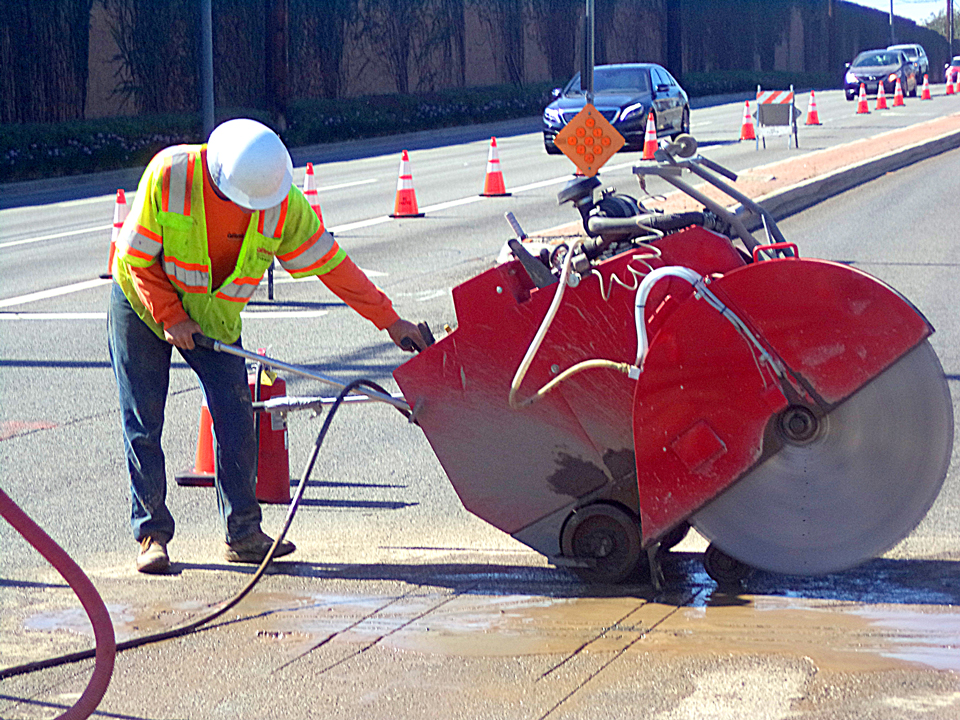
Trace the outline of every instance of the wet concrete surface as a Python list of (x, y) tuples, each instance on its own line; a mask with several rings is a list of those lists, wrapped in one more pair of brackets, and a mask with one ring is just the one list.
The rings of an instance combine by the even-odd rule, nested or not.
[[(196, 634), (121, 653), (110, 690), (99, 711), (105, 717), (145, 718), (386, 717), (556, 718), (647, 717), (661, 720), (687, 718), (960, 718), (960, 562), (880, 559), (853, 570), (824, 577), (788, 577), (756, 573), (739, 588), (720, 589), (703, 571), (698, 550), (702, 540), (694, 535), (664, 561), (666, 584), (659, 592), (643, 582), (613, 587), (585, 586), (564, 570), (538, 565), (536, 555), (518, 553), (509, 565), (494, 553), (473, 552), (469, 562), (380, 565), (281, 563), (230, 613)], [(117, 603), (139, 578), (97, 578), (121, 640), (180, 625), (208, 608), (187, 597), (196, 585), (207, 585), (208, 570), (190, 568), (157, 581), (163, 601)], [(84, 687), (92, 665), (88, 661), (0, 683), (0, 718), (46, 718), (69, 705)], [(89, 647), (92, 635), (81, 610), (64, 604), (70, 591), (52, 585), (29, 592), (54, 596), (23, 618), (17, 641), (41, 652)], [(5, 661), (21, 654), (1, 645)]]

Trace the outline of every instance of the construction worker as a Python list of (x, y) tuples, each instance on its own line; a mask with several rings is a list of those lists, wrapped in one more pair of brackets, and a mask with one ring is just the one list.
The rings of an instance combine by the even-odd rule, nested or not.
[[(244, 359), (195, 346), (196, 332), (228, 344), (240, 341), (241, 312), (275, 257), (294, 278), (316, 276), (341, 299), (401, 346), (406, 340), (422, 350), (425, 344), (416, 325), (397, 316), (388, 297), (351, 261), (324, 227), (300, 190), (292, 184), (292, 159), (275, 132), (251, 119), (235, 119), (215, 127), (206, 145), (179, 145), (163, 150), (152, 159), (140, 181), (135, 199), (117, 241), (108, 318), (109, 351), (119, 390), (125, 452), (131, 482), (133, 534), (140, 545), (136, 566), (141, 573), (163, 573), (170, 567), (167, 546), (174, 534), (174, 521), (165, 504), (166, 486), (164, 455), (160, 445), (172, 350), (175, 346), (200, 379), (212, 419), (215, 441), (217, 499), (226, 535), (225, 560), (260, 564), (274, 541), (261, 530), (261, 511), (255, 495), (258, 444)], [(286, 541), (278, 546), (275, 558), (294, 552), (296, 546)]]

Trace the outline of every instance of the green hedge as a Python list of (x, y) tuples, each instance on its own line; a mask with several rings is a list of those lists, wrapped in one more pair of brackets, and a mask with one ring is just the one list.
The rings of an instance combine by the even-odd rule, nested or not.
[(754, 92), (758, 86), (769, 89), (788, 89), (792, 84), (797, 92), (807, 88), (817, 90), (840, 87), (840, 80), (832, 73), (805, 73), (734, 71), (722, 72), (688, 72), (683, 75), (682, 85), (690, 97), (706, 97), (733, 93)]
[[(296, 100), (288, 110), (288, 128), (281, 135), (290, 147), (533, 116), (538, 115), (549, 100), (549, 90), (561, 83), (545, 82), (518, 88), (512, 85), (463, 89), (416, 95), (382, 95), (340, 100)], [(203, 142), (199, 113), (100, 119), (52, 124), (0, 125), (0, 183), (143, 166), (157, 151), (172, 144)], [(758, 73), (737, 71), (718, 73), (686, 73), (682, 84), (692, 98), (755, 90), (757, 85), (781, 89), (793, 84), (797, 89), (837, 87), (836, 79), (829, 74)], [(269, 116), (262, 111), (226, 110), (219, 112), (217, 121), (240, 116), (253, 117), (270, 124)]]
[[(384, 95), (342, 100), (297, 100), (288, 107), (288, 129), (280, 135), (292, 147), (538, 115), (547, 102), (551, 83), (540, 83), (521, 88), (510, 86), (478, 88), (419, 95)], [(183, 114), (101, 119), (50, 124), (0, 125), (0, 183), (143, 166), (159, 150), (172, 144), (203, 142), (200, 114)], [(218, 113), (218, 121), (238, 116), (253, 117), (271, 125), (269, 116), (262, 111), (226, 110)]]
[(419, 95), (385, 95), (335, 101), (327, 100), (299, 100), (291, 104), (288, 115), (289, 127), (283, 134), (284, 140), (292, 147), (342, 140), (379, 136), (407, 132), (465, 125), (539, 115), (548, 101), (552, 83), (538, 83), (519, 88), (512, 86), (473, 88)]

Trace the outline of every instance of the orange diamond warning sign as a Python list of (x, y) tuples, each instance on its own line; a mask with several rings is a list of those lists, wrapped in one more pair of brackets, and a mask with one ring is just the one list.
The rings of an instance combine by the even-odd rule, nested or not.
[(608, 161), (625, 143), (625, 139), (602, 115), (594, 106), (588, 104), (556, 135), (555, 144), (587, 177), (596, 175), (602, 165)]

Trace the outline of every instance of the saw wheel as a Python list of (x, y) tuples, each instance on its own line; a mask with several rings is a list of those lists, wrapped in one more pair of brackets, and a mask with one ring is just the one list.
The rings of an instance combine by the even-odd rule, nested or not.
[(785, 574), (818, 575), (843, 570), (883, 554), (912, 532), (933, 505), (946, 476), (953, 445), (953, 406), (941, 365), (928, 341), (924, 341), (822, 418), (808, 408), (790, 407), (776, 421), (783, 447), (691, 517), (693, 526), (728, 556), (755, 568)]
[(561, 534), (561, 545), (564, 556), (585, 563), (571, 568), (581, 579), (593, 583), (622, 583), (636, 571), (641, 557), (641, 538), (638, 518), (619, 506), (605, 503), (595, 503), (578, 509), (567, 519)]

